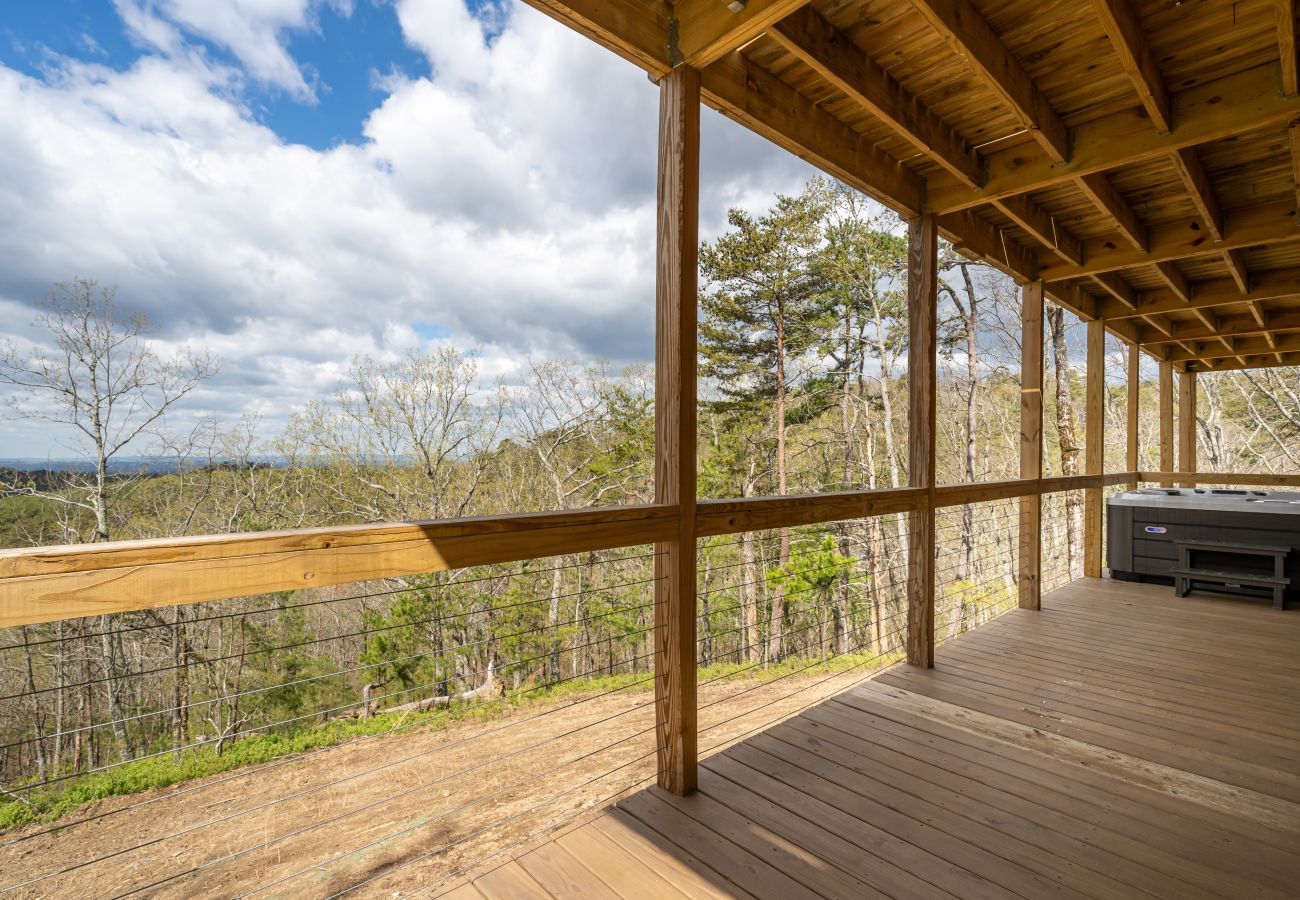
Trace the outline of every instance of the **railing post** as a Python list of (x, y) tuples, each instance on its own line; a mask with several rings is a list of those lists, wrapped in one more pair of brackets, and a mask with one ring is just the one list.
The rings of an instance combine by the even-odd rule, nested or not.
[[(1136, 342), (1128, 345), (1127, 402), (1127, 454), (1126, 459), (1127, 471), (1137, 473), (1140, 467), (1139, 405), (1140, 401), (1140, 347)], [(1126, 486), (1132, 491), (1138, 487), (1137, 475), (1133, 474)]]
[[(1024, 285), (1022, 297), (1021, 379), (1020, 478), (1037, 480), (1042, 478), (1042, 433), (1043, 337), (1044, 285), (1040, 280)], [(1020, 608), (1036, 610), (1040, 608), (1041, 576), (1041, 491), (1019, 500), (1019, 567), (1018, 587)]]
[(697, 783), (696, 662), (696, 439), (697, 279), (700, 92), (699, 71), (681, 65), (661, 80), (658, 162), (656, 284), (656, 385), (655, 500), (678, 507), (677, 533), (674, 539), (655, 545), (655, 697), (658, 785), (680, 796), (694, 791)]
[[(1095, 319), (1087, 322), (1085, 417), (1085, 474), (1098, 476), (1104, 473), (1105, 381), (1105, 329), (1103, 320)], [(1088, 577), (1100, 577), (1102, 560), (1103, 489), (1099, 486), (1086, 488), (1084, 495), (1084, 574)]]
[[(1173, 425), (1174, 411), (1173, 388), (1173, 365), (1171, 361), (1163, 360), (1159, 364), (1159, 380), (1158, 384), (1159, 406), (1160, 471), (1166, 473), (1174, 471), (1174, 446)], [(1173, 484), (1167, 480), (1160, 483), (1165, 487), (1169, 487)]]
[[(1178, 387), (1178, 472), (1193, 473), (1197, 472), (1196, 457), (1196, 418), (1197, 390), (1196, 373), (1192, 371), (1179, 372)], [(1181, 485), (1187, 487), (1195, 487), (1195, 481), (1183, 481)]]
[(909, 513), (910, 529), (909, 544), (907, 656), (909, 664), (929, 668), (933, 666), (934, 644), (935, 572), (935, 441), (937, 342), (937, 223), (934, 214), (925, 213), (909, 221), (908, 272), (909, 349), (908, 354), (909, 403), (909, 486), (928, 489), (925, 507)]

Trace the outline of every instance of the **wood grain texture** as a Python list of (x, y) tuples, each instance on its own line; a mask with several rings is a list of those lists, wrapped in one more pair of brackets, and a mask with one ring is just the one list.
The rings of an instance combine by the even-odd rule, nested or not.
[(695, 789), (697, 771), (696, 681), (696, 405), (698, 226), (700, 142), (700, 81), (697, 69), (681, 65), (661, 80), (657, 215), (655, 500), (680, 509), (674, 539), (656, 544), (654, 603), (655, 615), (656, 713), (659, 785), (674, 794), (687, 794)]
[(1297, 59), (1297, 20), (1295, 0), (1271, 0), (1275, 12), (1281, 76), (1281, 87), (1283, 95), (1294, 96), (1300, 93), (1300, 77)]
[[(1031, 282), (1022, 289), (1022, 304), (1019, 468), (1021, 479), (1042, 479), (1043, 397), (1044, 344), (1043, 339), (1044, 290), (1042, 282)], [(1041, 497), (1035, 495), (1021, 499), (1019, 507), (1018, 546), (1018, 603), (1022, 609), (1038, 609), (1040, 602), (1041, 576)]]
[[(1162, 472), (1169, 472), (1173, 470), (1175, 461), (1174, 410), (1174, 398), (1173, 363), (1167, 360), (1161, 360), (1158, 367), (1159, 429), (1159, 455)], [(1171, 487), (1173, 481), (1162, 481), (1160, 486)]]
[(674, 61), (701, 69), (752, 40), (809, 1), (807, 0), (748, 0), (740, 10), (732, 10), (727, 2), (720, 0), (678, 0), (672, 5), (671, 34), (675, 34), (675, 40), (670, 48), (670, 54)]
[[(1197, 433), (1197, 385), (1195, 372), (1184, 372), (1178, 374), (1178, 470), (1184, 473), (1193, 473), (1197, 471), (1196, 457)], [(1181, 485), (1188, 487), (1194, 486), (1191, 482), (1184, 480)]]
[[(1165, 287), (1138, 292), (1135, 307), (1106, 299), (1099, 303), (1096, 310), (1097, 316), (1111, 320), (1222, 306), (1238, 306), (1243, 303), (1300, 297), (1300, 267), (1292, 267), (1246, 276), (1243, 262), (1240, 269), (1242, 280), (1235, 277), (1219, 278), (1190, 282), (1192, 298), (1189, 302)], [(1243, 291), (1242, 286), (1249, 277), (1248, 288)]]
[(1061, 118), (1038, 89), (1017, 59), (968, 0), (915, 0), (915, 7), (955, 50), (965, 58), (987, 84), (996, 91), (1013, 110), (1047, 155), (1056, 163), (1066, 162), (1070, 155), (1068, 131)]
[(1128, 0), (1093, 0), (1093, 6), (1121, 65), (1131, 81), (1157, 132), (1166, 134), (1172, 131), (1172, 102), (1163, 77), (1138, 19)]
[(1080, 190), (1095, 204), (1099, 211), (1109, 218), (1120, 235), (1139, 252), (1146, 253), (1151, 245), (1147, 229), (1128, 202), (1113, 185), (1108, 177), (1103, 173), (1098, 172), (1082, 176), (1077, 181)]
[(1126, 418), (1126, 465), (1130, 473), (1134, 473), (1134, 477), (1126, 482), (1128, 489), (1135, 489), (1138, 484), (1136, 474), (1140, 465), (1140, 409), (1141, 387), (1140, 371), (1141, 355), (1140, 348), (1135, 344), (1129, 344), (1127, 351), (1127, 367), (1126, 390), (1127, 399)]
[[(1106, 430), (1105, 415), (1105, 335), (1104, 324), (1100, 319), (1087, 322), (1085, 405), (1085, 474), (1099, 476), (1104, 473), (1104, 455)], [(1102, 568), (1103, 520), (1103, 499), (1101, 486), (1087, 488), (1084, 493), (1084, 574), (1088, 577), (1100, 577)]]
[(1178, 149), (1171, 157), (1176, 171), (1182, 180), (1190, 198), (1196, 206), (1213, 240), (1218, 241), (1222, 240), (1224, 235), (1224, 217), (1210, 177), (1206, 172), (1194, 148), (1187, 147)]
[(935, 518), (933, 502), (935, 477), (937, 358), (937, 263), (938, 243), (937, 222), (931, 213), (911, 219), (908, 225), (908, 273), (907, 286), (909, 331), (908, 354), (909, 411), (908, 454), (909, 486), (927, 490), (926, 507), (910, 513), (911, 525), (909, 541), (907, 658), (910, 664), (925, 667), (933, 666), (935, 582)]
[(982, 181), (982, 167), (978, 154), (971, 146), (854, 44), (848, 36), (840, 32), (814, 9), (805, 7), (775, 25), (770, 33), (774, 39), (833, 85), (914, 144), (916, 148), (942, 165), (969, 186), (976, 188)]
[(735, 500), (706, 500), (697, 502), (697, 537), (705, 537), (861, 518), (892, 513), (909, 512), (924, 507), (929, 492), (922, 488), (900, 488), (802, 495), (793, 495)]

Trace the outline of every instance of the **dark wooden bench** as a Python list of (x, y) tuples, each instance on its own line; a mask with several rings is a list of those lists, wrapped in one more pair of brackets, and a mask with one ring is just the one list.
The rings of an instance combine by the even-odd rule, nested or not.
[(1285, 589), (1290, 585), (1286, 570), (1286, 561), (1291, 549), (1287, 546), (1255, 545), (1221, 541), (1199, 541), (1186, 540), (1177, 542), (1179, 553), (1179, 564), (1171, 570), (1175, 580), (1175, 595), (1183, 598), (1193, 589), (1194, 583), (1210, 584), (1228, 588), (1258, 588), (1271, 592), (1274, 609), (1285, 609)]

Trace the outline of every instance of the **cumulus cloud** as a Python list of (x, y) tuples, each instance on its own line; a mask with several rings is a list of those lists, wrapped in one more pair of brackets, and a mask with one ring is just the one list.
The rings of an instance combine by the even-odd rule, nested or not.
[[(428, 58), (428, 72), (384, 79), (385, 96), (364, 122), (364, 140), (320, 150), (288, 143), (250, 115), (237, 90), (242, 76), (193, 55), (186, 34), (227, 42), (251, 77), (288, 79), (283, 30), (310, 26), (310, 0), (264, 0), (215, 5), (179, 0), (119, 0), (125, 23), (155, 48), (124, 69), (66, 59), (40, 79), (0, 66), (0, 222), (0, 333), (18, 334), (51, 284), (81, 275), (119, 286), (119, 303), (149, 315), (163, 349), (184, 344), (213, 350), (223, 358), (222, 373), (198, 398), (221, 416), (259, 411), (270, 431), (300, 404), (333, 391), (354, 353), (393, 358), (425, 340), (413, 324), (426, 322), (459, 347), (484, 349), (484, 371), (510, 374), (528, 354), (641, 361), (652, 353), (656, 91), (638, 69), (516, 2), (468, 9), (462, 0), (403, 0), (395, 6), (406, 40)], [(810, 169), (708, 111), (704, 112), (704, 232), (723, 227), (726, 205), (766, 206), (773, 190), (796, 190)], [(1, 424), (0, 456), (15, 455), (33, 440), (30, 429)]]

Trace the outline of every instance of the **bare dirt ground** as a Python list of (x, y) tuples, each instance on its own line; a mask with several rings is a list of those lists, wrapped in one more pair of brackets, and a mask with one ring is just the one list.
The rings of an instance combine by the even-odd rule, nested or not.
[[(540, 715), (537, 706), (516, 710), (509, 717), (360, 739), (299, 760), (230, 773), (145, 794), (113, 798), (75, 812), (68, 821), (109, 813), (91, 821), (0, 848), (0, 886), (13, 886), (79, 865), (76, 870), (21, 887), (15, 897), (333, 897), (403, 897), (433, 894), (444, 878), (490, 855), (525, 843), (655, 776), (652, 694), (642, 689), (564, 703)], [(794, 675), (767, 683), (738, 676), (700, 687), (700, 751), (711, 752), (870, 675), (864, 668), (836, 675)]]

